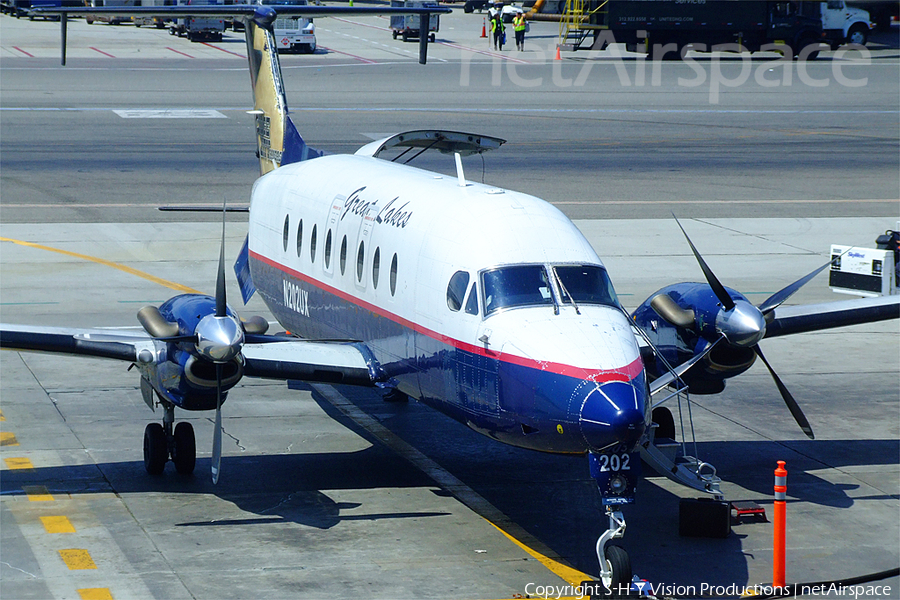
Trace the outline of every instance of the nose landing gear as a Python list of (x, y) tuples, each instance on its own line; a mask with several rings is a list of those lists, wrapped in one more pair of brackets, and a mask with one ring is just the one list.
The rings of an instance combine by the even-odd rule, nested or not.
[(608, 521), (608, 528), (597, 540), (596, 551), (600, 568), (600, 579), (607, 592), (616, 595), (628, 594), (633, 576), (630, 560), (625, 550), (619, 546), (608, 544), (611, 540), (623, 538), (626, 527), (625, 519), (623, 513), (616, 509), (621, 505), (633, 503), (635, 490), (640, 473), (640, 463), (639, 453), (616, 452), (598, 453), (591, 452), (589, 456), (591, 474), (597, 484)]

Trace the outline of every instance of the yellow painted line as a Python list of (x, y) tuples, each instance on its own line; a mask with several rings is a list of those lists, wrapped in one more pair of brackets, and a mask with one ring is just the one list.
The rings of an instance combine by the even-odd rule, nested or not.
[(64, 549), (59, 551), (60, 556), (70, 570), (83, 570), (98, 569), (87, 550), (81, 549)]
[(84, 600), (114, 600), (109, 588), (88, 588), (86, 589), (81, 589), (77, 590), (81, 599)]
[(588, 581), (593, 579), (591, 576), (565, 565), (538, 552), (507, 533), (502, 529), (493, 523), (489, 521), (487, 521), (517, 546), (536, 559), (549, 570), (572, 586), (578, 586), (584, 581)]
[(40, 518), (47, 532), (52, 534), (55, 533), (75, 533), (76, 530), (66, 516), (45, 516)]
[(41, 485), (35, 486), (23, 486), (23, 491), (27, 494), (29, 501), (53, 501), (54, 499), (45, 486)]
[(7, 469), (14, 470), (33, 470), (34, 466), (28, 458), (20, 457), (11, 457), (3, 459)]
[(6, 420), (2, 413), (2, 410), (0, 410), (0, 422), (5, 421), (7, 421)]
[(0, 446), (18, 446), (19, 444), (14, 434), (10, 432), (0, 432)]
[(199, 294), (200, 292), (192, 288), (163, 279), (125, 265), (104, 259), (51, 247), (30, 242), (2, 237), (0, 237), (0, 241), (13, 243), (19, 245), (39, 249), (77, 258), (117, 269), (126, 273), (140, 277), (176, 291)]

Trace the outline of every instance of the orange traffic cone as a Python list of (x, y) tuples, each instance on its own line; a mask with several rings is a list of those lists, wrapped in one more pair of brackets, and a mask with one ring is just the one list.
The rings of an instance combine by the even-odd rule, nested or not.
[(482, 32), (480, 37), (483, 38), (487, 38), (486, 25), (486, 20), (487, 19), (483, 20), (483, 25)]
[(556, 60), (558, 61), (561, 60), (560, 49), (558, 45), (557, 47), (555, 59)]

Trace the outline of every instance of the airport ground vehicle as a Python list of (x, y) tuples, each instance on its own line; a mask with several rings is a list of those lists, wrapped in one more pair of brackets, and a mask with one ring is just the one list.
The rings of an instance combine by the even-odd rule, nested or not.
[[(421, 28), (421, 15), (392, 15), (390, 23), (393, 39), (400, 37), (405, 42), (411, 39), (419, 39)], [(437, 2), (424, 2), (416, 0), (392, 0), (391, 5), (392, 8), (414, 7), (417, 8), (438, 7)], [(427, 28), (429, 41), (435, 42), (435, 33), (439, 30), (440, 16), (437, 14), (431, 14)]]
[(45, 19), (58, 20), (59, 16), (41, 15), (32, 12), (30, 9), (40, 7), (56, 7), (83, 6), (82, 2), (78, 0), (2, 0), (0, 3), (0, 12), (14, 16), (18, 18), (25, 16), (32, 20), (37, 17)]
[(830, 0), (822, 3), (822, 22), (826, 38), (834, 50), (843, 43), (865, 45), (868, 40), (869, 33), (875, 26), (870, 20), (870, 14), (863, 9), (847, 6), (844, 0)]
[(868, 13), (860, 9), (848, 8), (843, 0), (831, 0), (827, 2), (810, 2), (794, 0), (738, 0), (726, 2), (673, 2), (669, 0), (647, 0), (639, 2), (624, 0), (589, 0), (581, 12), (588, 15), (584, 20), (568, 12), (564, 16), (564, 32), (561, 36), (561, 49), (576, 50), (593, 33), (593, 49), (601, 49), (610, 43), (625, 43), (629, 50), (650, 54), (655, 59), (679, 59), (689, 46), (695, 50), (727, 49), (726, 45), (752, 52), (767, 48), (790, 52), (796, 57), (815, 58), (818, 52), (814, 44), (825, 43), (835, 48), (844, 43), (865, 43), (870, 26)]
[[(315, 52), (317, 45), (314, 26), (312, 18), (296, 17), (278, 17), (273, 24), (274, 35), (278, 50), (299, 51), (311, 54)], [(308, 0), (263, 0), (262, 4), (276, 6), (308, 6)]]
[[(222, 40), (222, 35), (225, 29), (225, 22), (224, 18), (205, 16), (198, 17), (188, 16), (184, 18), (178, 18), (169, 29), (170, 35), (185, 36), (192, 42), (212, 41), (217, 42)], [(212, 0), (179, 0), (178, 5), (193, 5), (202, 6), (219, 4)]]
[(678, 3), (662, 0), (631, 2), (627, 0), (609, 0), (606, 13), (600, 12), (595, 16), (606, 19), (604, 25), (614, 36), (616, 42), (625, 43), (629, 49), (646, 52), (656, 59), (679, 58), (689, 45), (696, 50), (708, 50), (715, 46), (734, 44), (753, 52), (769, 44), (780, 44), (787, 47), (797, 56), (802, 49), (824, 40), (820, 3), (796, 1), (746, 1), (703, 3)]

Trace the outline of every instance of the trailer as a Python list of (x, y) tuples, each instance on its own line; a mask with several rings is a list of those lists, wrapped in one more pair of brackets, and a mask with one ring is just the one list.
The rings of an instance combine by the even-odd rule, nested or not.
[(573, 16), (570, 8), (564, 18), (565, 32), (561, 33), (560, 48), (570, 50), (576, 49), (593, 33), (593, 49), (602, 49), (611, 43), (624, 43), (629, 51), (647, 54), (655, 60), (682, 60), (688, 48), (698, 51), (716, 50), (746, 52), (774, 50), (806, 59), (814, 59), (822, 43), (830, 45), (823, 28), (823, 10), (827, 10), (827, 3), (804, 0), (568, 0), (567, 8), (582, 2), (580, 10)]
[[(411, 39), (419, 39), (421, 32), (421, 15), (391, 15), (390, 25), (393, 39), (400, 37), (405, 42)], [(435, 2), (426, 2), (418, 0), (391, 0), (391, 8), (397, 7), (402, 8), (406, 7), (413, 8), (437, 8), (440, 6)], [(428, 35), (428, 39), (431, 43), (435, 41), (435, 33), (439, 31), (440, 15), (431, 13), (427, 29)]]

